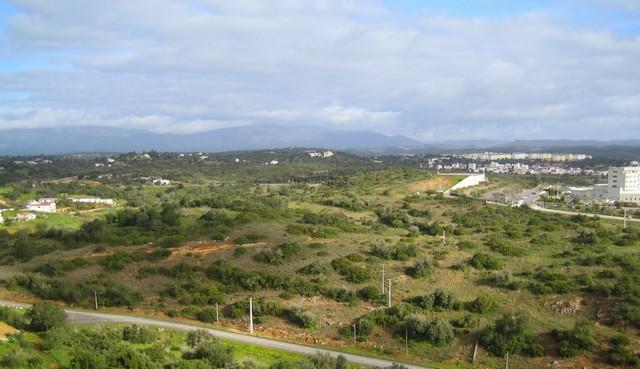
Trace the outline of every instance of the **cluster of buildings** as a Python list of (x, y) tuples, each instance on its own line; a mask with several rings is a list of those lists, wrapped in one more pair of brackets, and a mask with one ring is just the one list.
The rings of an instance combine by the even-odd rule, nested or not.
[(568, 187), (565, 193), (565, 201), (569, 201), (578, 200), (589, 203), (594, 202), (603, 202), (612, 203), (616, 202), (623, 203), (631, 203), (640, 204), (640, 166), (631, 166), (627, 167), (610, 167), (607, 174), (608, 182), (586, 187)]
[[(12, 219), (19, 222), (30, 221), (37, 219), (37, 213), (44, 214), (52, 214), (58, 211), (55, 198), (40, 198), (40, 199), (29, 201), (24, 208), (18, 211)], [(71, 201), (72, 203), (89, 204), (96, 204), (108, 206), (114, 206), (115, 204), (114, 200), (112, 199), (89, 197), (76, 197), (74, 198), (66, 198), (67, 201)], [(2, 213), (6, 211), (13, 211), (13, 209), (0, 209), (0, 224), (5, 224), (5, 219)]]
[(133, 180), (149, 182), (154, 185), (159, 186), (167, 186), (171, 185), (172, 181), (171, 180), (160, 177), (156, 177), (140, 176), (142, 177), (137, 177)]
[(501, 163), (494, 161), (484, 164), (474, 162), (466, 163), (456, 162), (449, 164), (438, 163), (438, 159), (429, 159), (429, 167), (438, 171), (453, 172), (466, 171), (472, 173), (516, 174), (522, 175), (527, 174), (542, 174), (565, 175), (606, 175), (606, 172), (595, 171), (591, 169), (587, 169), (563, 166), (564, 165), (544, 164), (527, 164), (518, 162), (514, 163)]
[(54, 162), (53, 161), (49, 159), (36, 158), (32, 160), (17, 160), (12, 162), (16, 165), (40, 165), (51, 164)]
[(334, 154), (332, 151), (327, 151), (329, 150), (325, 151), (320, 151), (322, 152), (316, 151), (310, 151), (306, 152), (310, 157), (315, 158), (317, 157), (322, 158), (329, 158), (335, 155)]
[(579, 161), (593, 158), (590, 155), (569, 153), (527, 153), (519, 152), (507, 153), (485, 152), (483, 153), (476, 153), (456, 154), (455, 157), (478, 161), (488, 161), (511, 160), (543, 161), (560, 162)]

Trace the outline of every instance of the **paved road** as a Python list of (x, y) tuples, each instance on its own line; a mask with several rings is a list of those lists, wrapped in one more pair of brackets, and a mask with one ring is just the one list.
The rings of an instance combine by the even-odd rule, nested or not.
[[(597, 217), (603, 219), (616, 220), (620, 221), (624, 221), (624, 217), (604, 215), (589, 213), (585, 213), (569, 211), (553, 209), (544, 208), (537, 205), (534, 205), (530, 207), (535, 210), (545, 212), (558, 214), (569, 215), (581, 215), (589, 217)], [(629, 218), (628, 216), (627, 221), (632, 222), (640, 222), (640, 219), (636, 218)]]
[[(354, 354), (342, 353), (335, 351), (296, 344), (275, 340), (236, 333), (212, 329), (204, 329), (207, 331), (213, 335), (222, 339), (267, 347), (280, 350), (307, 355), (313, 355), (317, 353), (329, 354), (334, 357), (342, 355), (350, 362), (371, 367), (390, 367), (394, 362)], [(204, 328), (198, 326), (154, 319), (122, 315), (93, 312), (88, 312), (65, 309), (70, 321), (77, 324), (107, 324), (111, 323), (126, 324), (135, 324), (153, 326), (169, 329), (186, 331), (200, 329)], [(1, 305), (25, 308), (31, 305), (0, 300)], [(428, 367), (404, 364), (407, 368), (414, 369), (433, 369)]]

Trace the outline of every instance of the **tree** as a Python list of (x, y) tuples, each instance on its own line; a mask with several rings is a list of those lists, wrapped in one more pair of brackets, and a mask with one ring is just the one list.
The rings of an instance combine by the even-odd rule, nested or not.
[(497, 356), (503, 356), (508, 353), (516, 355), (525, 350), (531, 345), (532, 339), (527, 316), (521, 313), (515, 314), (505, 314), (500, 319), (496, 320), (493, 326), (489, 327), (482, 332), (480, 336), (480, 343), (488, 349), (492, 353)]
[(207, 361), (215, 368), (223, 368), (228, 364), (233, 362), (233, 347), (226, 347), (216, 339), (204, 342), (197, 346), (193, 352), (184, 354), (186, 359), (197, 359)]
[(64, 311), (56, 305), (50, 302), (42, 302), (34, 304), (26, 313), (26, 317), (30, 320), (29, 328), (35, 331), (47, 331), (52, 328), (65, 325), (67, 321), (67, 317)]
[(186, 341), (190, 348), (194, 348), (206, 342), (209, 342), (215, 340), (215, 337), (205, 330), (201, 329), (196, 330), (188, 332)]

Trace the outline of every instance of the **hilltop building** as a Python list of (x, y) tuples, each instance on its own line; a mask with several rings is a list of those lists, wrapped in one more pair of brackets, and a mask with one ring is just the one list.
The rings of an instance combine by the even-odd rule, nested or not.
[(39, 212), (50, 213), (55, 213), (57, 209), (56, 208), (56, 202), (51, 199), (40, 199), (33, 201), (29, 202), (24, 210)]

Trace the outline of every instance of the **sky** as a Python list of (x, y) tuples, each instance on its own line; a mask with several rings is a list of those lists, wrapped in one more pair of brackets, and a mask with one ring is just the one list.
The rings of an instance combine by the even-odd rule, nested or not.
[(423, 141), (490, 139), (617, 139), (640, 138), (640, 0), (196, 0), (0, 0), (0, 129), (88, 125), (144, 129), (158, 132), (191, 133), (226, 127), (263, 124), (320, 126), (338, 130), (370, 130), (391, 135), (400, 134)]

